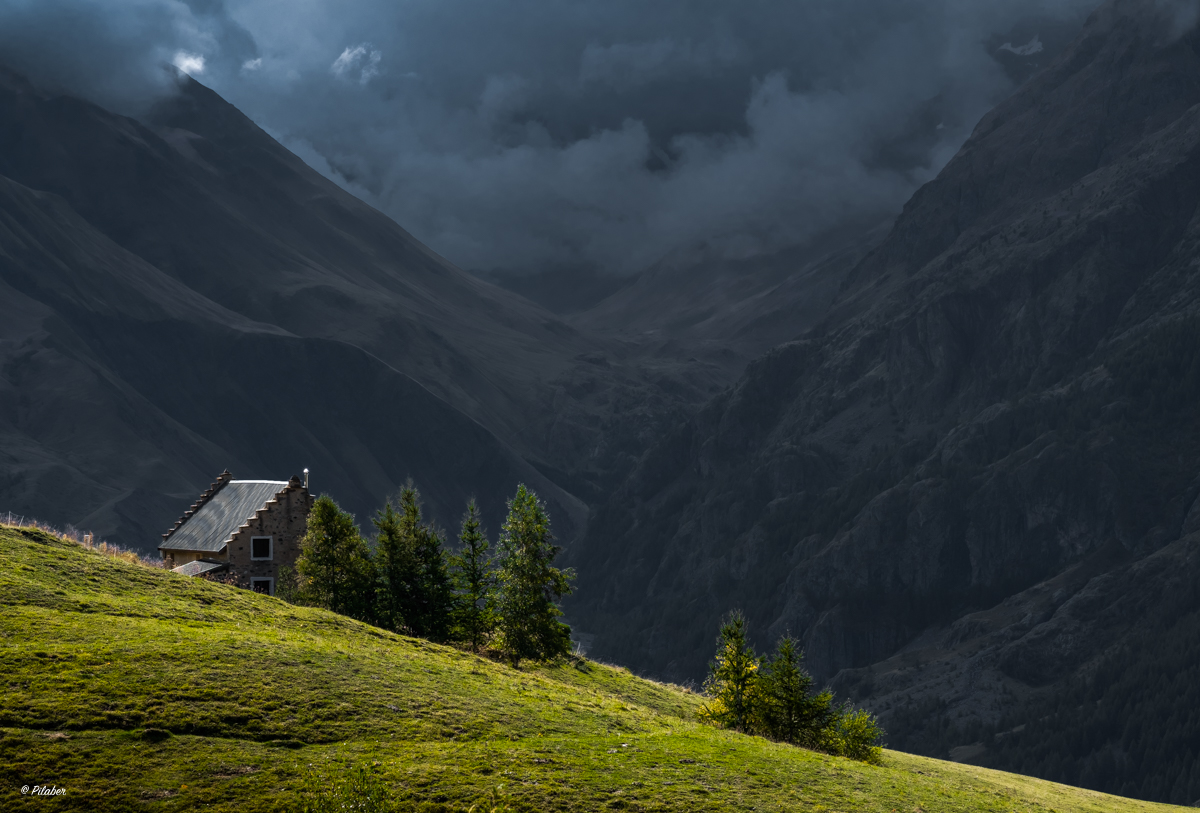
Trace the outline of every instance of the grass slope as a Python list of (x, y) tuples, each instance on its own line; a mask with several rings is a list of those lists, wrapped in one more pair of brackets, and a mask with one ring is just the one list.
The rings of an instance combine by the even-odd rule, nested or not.
[[(1147, 811), (1172, 809), (978, 768), (890, 752), (879, 768), (705, 727), (694, 722), (699, 697), (631, 675), (627, 671), (587, 662), (517, 670), (445, 647), (380, 631), (322, 611), (292, 607), (274, 599), (116, 560), (39, 531), (0, 527), (0, 810), (286, 810), (301, 809), (306, 775), (342, 776), (366, 765), (407, 808), (432, 811), (487, 810), (506, 803), (512, 810), (1001, 811)], [(22, 796), (20, 787), (47, 784), (66, 789), (54, 799)]]

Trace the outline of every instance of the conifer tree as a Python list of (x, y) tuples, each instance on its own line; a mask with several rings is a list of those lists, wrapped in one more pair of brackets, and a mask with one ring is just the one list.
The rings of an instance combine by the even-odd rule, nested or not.
[(516, 667), (522, 659), (547, 660), (570, 654), (569, 627), (557, 620), (563, 614), (556, 603), (570, 591), (570, 582), (574, 576), (572, 570), (562, 571), (551, 565), (560, 549), (553, 544), (550, 521), (544, 506), (533, 491), (521, 484), (508, 504), (509, 511), (499, 539), (499, 557), (495, 605), (497, 626), (505, 653)]
[(459, 553), (451, 557), (452, 579), (457, 592), (456, 637), (470, 645), (472, 651), (477, 652), (490, 636), (495, 626), (494, 612), (491, 603), (491, 593), (495, 578), (488, 555), (489, 544), (485, 533), (482, 529), (477, 505), (472, 498), (463, 519), (459, 539), (461, 547)]
[(440, 532), (422, 520), (419, 492), (411, 482), (402, 488), (396, 500), (398, 508), (389, 500), (375, 518), (379, 564), (378, 599), (383, 623), (391, 629), (403, 629), (414, 635), (444, 641), (449, 635), (453, 598)]
[(761, 662), (748, 641), (745, 616), (739, 611), (733, 611), (723, 623), (718, 636), (716, 656), (710, 666), (709, 675), (704, 685), (705, 693), (714, 699), (703, 707), (701, 716), (718, 725), (745, 733), (757, 733), (759, 712), (762, 708), (759, 667)]
[(833, 704), (832, 694), (827, 691), (816, 694), (812, 691), (812, 678), (803, 667), (803, 654), (794, 638), (785, 636), (779, 640), (774, 656), (768, 660), (762, 675), (763, 722), (766, 734), (774, 739), (813, 748), (820, 747), (823, 732), (833, 725), (838, 713)]
[(785, 636), (778, 642), (775, 654), (765, 662), (756, 655), (748, 640), (745, 617), (735, 610), (722, 623), (717, 643), (717, 652), (704, 687), (711, 700), (701, 708), (700, 716), (711, 723), (749, 734), (759, 734), (820, 751), (876, 764), (881, 760), (881, 740), (884, 734), (875, 717), (866, 711), (849, 709), (845, 704), (835, 705), (829, 690), (813, 694), (812, 679), (802, 665), (803, 655), (793, 637)]
[(416, 634), (434, 641), (449, 640), (454, 608), (454, 599), (442, 533), (431, 525), (421, 522), (415, 535), (415, 553), (419, 568), (418, 588), (415, 597), (415, 608), (410, 625)]
[(344, 511), (326, 494), (315, 500), (308, 518), (306, 533), (301, 542), (301, 551), (296, 564), (298, 586), (296, 594), (300, 602), (326, 608), (334, 612), (370, 622), (374, 622), (373, 564), (369, 550), (352, 516)]
[(380, 625), (396, 632), (407, 627), (406, 612), (411, 611), (410, 596), (418, 579), (418, 569), (413, 547), (413, 534), (406, 517), (397, 511), (389, 499), (372, 520), (376, 530), (376, 549), (377, 571), (379, 579), (376, 587), (378, 616)]

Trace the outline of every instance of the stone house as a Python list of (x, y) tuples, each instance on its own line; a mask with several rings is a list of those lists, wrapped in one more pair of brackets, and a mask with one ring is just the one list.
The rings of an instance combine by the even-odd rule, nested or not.
[(306, 484), (296, 476), (287, 481), (236, 480), (225, 470), (164, 536), (159, 549), (168, 567), (181, 574), (226, 580), (241, 587), (273, 596), (280, 570), (285, 567), (294, 567), (313, 501)]

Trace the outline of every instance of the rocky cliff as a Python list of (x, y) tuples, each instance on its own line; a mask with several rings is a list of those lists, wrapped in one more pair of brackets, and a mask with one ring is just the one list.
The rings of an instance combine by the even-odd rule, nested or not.
[[(1192, 551), (1200, 528), (1200, 278), (1196, 270), (1200, 232), (1200, 31), (1186, 27), (1174, 6), (1149, 0), (1117, 0), (1098, 9), (1071, 48), (988, 116), (938, 178), (917, 192), (882, 243), (849, 273), (826, 319), (753, 363), (740, 380), (654, 448), (595, 517), (576, 559), (583, 580), (571, 612), (581, 627), (596, 634), (594, 652), (673, 679), (701, 678), (719, 617), (734, 606), (745, 609), (763, 644), (788, 631), (802, 638), (813, 672), (875, 705), (899, 745), (937, 750), (964, 744), (977, 761), (999, 752), (993, 741), (958, 743), (971, 725), (994, 726), (1062, 691), (1148, 632), (1136, 608), (1156, 602), (1167, 578), (1200, 577)], [(1178, 602), (1153, 628), (1166, 629), (1192, 611)], [(1112, 745), (1101, 737), (1082, 749), (1094, 757)], [(1200, 791), (1184, 782), (1176, 802)]]

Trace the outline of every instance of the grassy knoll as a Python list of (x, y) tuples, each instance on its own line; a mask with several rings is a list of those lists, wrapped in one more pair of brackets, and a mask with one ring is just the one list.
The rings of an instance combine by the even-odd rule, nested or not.
[[(626, 671), (587, 662), (517, 670), (448, 648), (377, 630), (325, 612), (292, 607), (270, 598), (116, 560), (38, 531), (0, 528), (0, 810), (300, 810), (306, 781), (369, 769), (403, 811), (522, 810), (804, 811), (1145, 811), (1170, 809), (997, 772), (885, 751), (885, 766), (874, 767), (708, 728), (694, 721), (699, 697), (632, 676)], [(53, 799), (20, 795), (22, 785), (62, 786), (67, 793)]]

